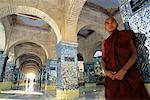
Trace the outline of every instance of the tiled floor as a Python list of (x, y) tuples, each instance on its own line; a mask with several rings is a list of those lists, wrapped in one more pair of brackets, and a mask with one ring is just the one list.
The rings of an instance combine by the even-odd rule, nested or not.
[[(27, 92), (19, 90), (11, 90), (7, 91), (2, 91), (2, 93), (0, 95), (0, 100), (54, 100), (56, 99), (55, 95), (55, 91), (48, 92), (44, 93), (40, 92)], [(87, 88), (83, 87), (80, 87), (80, 94), (79, 98), (75, 98), (74, 100), (104, 100), (104, 89), (103, 85), (100, 85), (94, 88), (92, 87), (93, 88), (87, 87), (89, 88), (85, 87)]]
[(81, 87), (80, 90), (80, 95), (79, 99), (84, 100), (104, 100), (104, 89), (103, 85), (100, 85), (95, 88), (87, 88)]

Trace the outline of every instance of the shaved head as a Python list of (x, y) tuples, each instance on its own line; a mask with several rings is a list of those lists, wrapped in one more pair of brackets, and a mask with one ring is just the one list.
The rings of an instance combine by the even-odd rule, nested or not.
[(117, 29), (118, 25), (118, 24), (115, 18), (113, 17), (108, 17), (105, 21), (104, 26), (105, 24), (105, 30), (111, 34), (113, 31)]
[(110, 20), (113, 22), (116, 22), (117, 23), (116, 19), (113, 17), (108, 17), (105, 21), (105, 23)]

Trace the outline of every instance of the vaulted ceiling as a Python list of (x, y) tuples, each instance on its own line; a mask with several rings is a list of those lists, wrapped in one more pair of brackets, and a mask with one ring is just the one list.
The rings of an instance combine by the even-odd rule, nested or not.
[(40, 18), (36, 16), (25, 14), (17, 13), (19, 14), (14, 14), (10, 16), (8, 16), (12, 18), (12, 24), (15, 25), (17, 24), (18, 25), (30, 27), (37, 29), (45, 30), (46, 31), (50, 31), (51, 27), (44, 21)]

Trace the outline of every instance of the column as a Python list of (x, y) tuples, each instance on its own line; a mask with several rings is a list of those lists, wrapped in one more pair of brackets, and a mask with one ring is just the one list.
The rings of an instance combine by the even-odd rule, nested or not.
[(50, 60), (47, 59), (47, 60), (44, 67), (43, 68), (43, 80), (44, 78), (43, 85), (44, 91), (48, 91), (48, 85), (49, 79), (48, 78), (50, 67)]
[(56, 85), (57, 71), (57, 60), (55, 59), (49, 59), (45, 62), (48, 62), (46, 64), (47, 68), (46, 72), (47, 70), (47, 91), (56, 90)]
[(6, 55), (5, 55), (1, 53), (0, 54), (0, 83), (2, 81), (1, 76), (3, 68), (4, 62)]
[(14, 84), (15, 82), (15, 69), (16, 65), (15, 64), (11, 67), (13, 68), (12, 71), (12, 80), (11, 80)]
[(45, 66), (42, 67), (42, 71), (41, 80), (42, 78), (41, 84), (42, 82), (41, 86), (41, 90), (44, 91), (45, 91), (45, 82), (46, 78), (45, 80), (46, 71)]
[(96, 82), (94, 70), (94, 66), (92, 62), (88, 62), (84, 63), (84, 68), (85, 66), (84, 70), (85, 68), (85, 87), (96, 87)]
[(49, 72), (51, 84), (55, 84), (56, 83), (57, 73), (57, 60), (50, 60), (50, 71)]
[(38, 75), (39, 76), (38, 79), (39, 86), (39, 90), (42, 90), (42, 69), (41, 67)]
[(4, 55), (5, 54), (0, 54), (0, 82), (3, 82), (3, 79), (5, 75), (5, 73), (7, 61), (9, 59), (8, 56)]
[(77, 43), (61, 42), (57, 44), (57, 65), (58, 63), (57, 68), (57, 82), (56, 93), (56, 97), (60, 99), (64, 99), (78, 97), (79, 95), (78, 76), (77, 78)]
[[(143, 3), (139, 2), (136, 2), (136, 0), (119, 0), (120, 6), (120, 10), (123, 22), (124, 22), (125, 28), (126, 29), (132, 29), (135, 33), (136, 39), (135, 43), (138, 59), (137, 57), (138, 67), (140, 70), (142, 78), (145, 83), (149, 83), (150, 81), (150, 49), (150, 30), (149, 26), (150, 18), (150, 9), (149, 0), (143, 0)], [(140, 4), (140, 7), (137, 6)]]
[(15, 65), (12, 61), (8, 61), (6, 65), (6, 66), (5, 70), (6, 68), (5, 72), (4, 76), (5, 75), (3, 79), (3, 81), (7, 82), (5, 81), (9, 82), (13, 81), (14, 70), (13, 70)]

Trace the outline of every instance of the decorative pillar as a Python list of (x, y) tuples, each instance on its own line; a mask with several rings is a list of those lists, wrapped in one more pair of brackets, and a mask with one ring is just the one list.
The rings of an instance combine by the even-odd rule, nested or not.
[(85, 69), (86, 78), (85, 81), (87, 83), (95, 83), (96, 82), (95, 78), (94, 74), (95, 76), (94, 71), (94, 67), (93, 63), (84, 63)]
[(50, 60), (50, 64), (49, 62), (50, 66), (49, 64), (50, 68), (49, 75), (50, 79), (48, 80), (50, 80), (50, 84), (55, 84), (56, 83), (57, 73), (57, 60)]
[(18, 90), (19, 86), (19, 76), (20, 72), (19, 71), (19, 67), (18, 69), (15, 65), (14, 68), (14, 82), (12, 82), (18, 86), (16, 87)]
[(118, 0), (119, 2), (121, 15), (125, 26), (125, 29), (130, 29), (134, 31), (135, 32), (136, 40), (136, 45), (138, 57), (137, 61), (138, 63), (138, 67), (140, 70), (142, 78), (145, 83), (149, 83), (150, 81), (150, 48), (150, 27), (149, 29), (150, 23), (150, 9), (149, 0), (144, 0), (141, 2), (136, 2), (139, 0)]
[(61, 42), (57, 44), (57, 65), (58, 63), (57, 70), (57, 82), (56, 93), (56, 97), (60, 99), (65, 99), (70, 98), (79, 97), (79, 88), (78, 84), (77, 69), (77, 43)]
[(49, 76), (47, 75), (49, 72), (49, 60), (47, 60), (45, 66), (44, 70), (45, 68), (44, 73), (44, 79), (45, 79), (43, 84), (44, 86), (44, 91), (47, 91), (48, 87), (47, 89), (48, 79), (47, 77)]
[(7, 61), (9, 58), (9, 57), (3, 54), (0, 54), (0, 72), (1, 70), (0, 75), (0, 82), (3, 82), (3, 79), (5, 75), (5, 73)]
[(15, 70), (16, 66), (15, 63), (12, 67), (13, 69), (12, 70), (12, 74), (11, 79), (13, 80), (11, 80), (14, 84), (15, 82)]
[(46, 73), (47, 78), (46, 76), (47, 81), (46, 84), (47, 85), (46, 89), (47, 91), (56, 90), (56, 85), (57, 71), (57, 60), (55, 59), (51, 60), (53, 59), (50, 60), (49, 58), (46, 62), (46, 67), (47, 75)]
[(6, 55), (5, 55), (1, 53), (0, 54), (0, 83), (2, 80), (2, 76), (1, 78), (3, 68), (4, 62)]
[(84, 68), (85, 66), (84, 70), (85, 68), (85, 87), (96, 87), (96, 80), (94, 70), (94, 64), (91, 62), (88, 62), (84, 63)]
[(42, 91), (45, 91), (45, 87), (46, 77), (46, 66), (43, 66), (42, 69), (42, 77), (41, 75), (42, 83), (42, 88), (41, 86)]
[(8, 82), (13, 81), (14, 70), (13, 70), (15, 65), (12, 61), (8, 61), (6, 65), (6, 66), (5, 70), (6, 68), (3, 80), (3, 81), (7, 82), (6, 81)]
[(39, 86), (39, 90), (43, 89), (42, 88), (42, 69), (41, 67), (39, 72), (38, 76), (39, 74), (38, 80)]
[(13, 69), (12, 82), (15, 84), (16, 83), (15, 78), (16, 73), (15, 72), (16, 64), (14, 67), (13, 65)]

